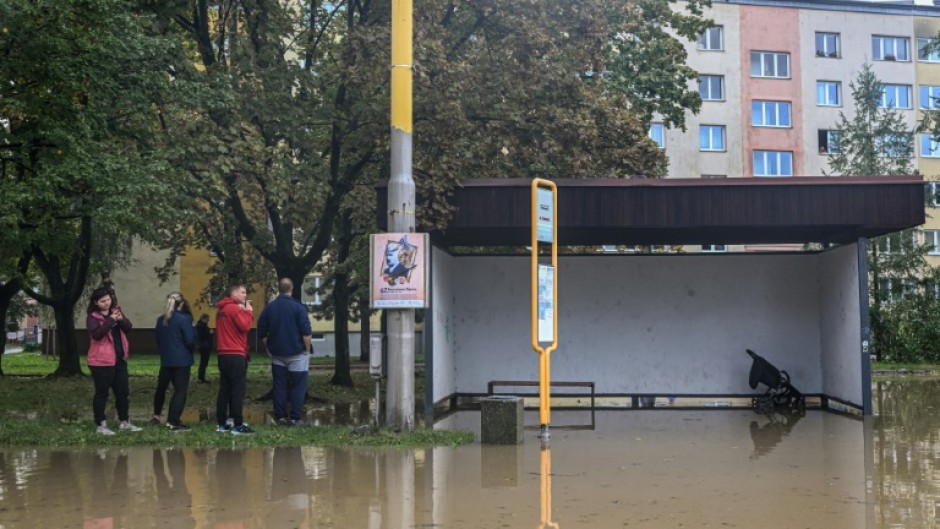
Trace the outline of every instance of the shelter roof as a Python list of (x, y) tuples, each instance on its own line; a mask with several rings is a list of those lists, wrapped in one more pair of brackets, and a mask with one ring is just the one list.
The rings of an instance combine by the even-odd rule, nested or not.
[[(920, 176), (879, 176), (871, 177), (807, 177), (700, 179), (553, 179), (558, 188), (558, 237), (560, 245), (632, 245), (846, 243), (924, 224), (924, 182)], [(446, 230), (431, 233), (436, 244), (447, 246), (523, 246), (531, 242), (531, 179), (481, 179), (462, 181), (449, 201), (457, 210)], [(378, 225), (385, 229), (387, 205), (386, 181), (378, 186)]]

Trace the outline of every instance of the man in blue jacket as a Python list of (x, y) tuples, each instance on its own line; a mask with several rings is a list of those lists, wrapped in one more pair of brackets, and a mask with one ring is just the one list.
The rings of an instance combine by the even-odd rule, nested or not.
[[(289, 278), (281, 278), (278, 284), (278, 297), (266, 305), (261, 314), (257, 324), (258, 335), (264, 342), (272, 358), (273, 398), (275, 417), (279, 425), (294, 426), (304, 426), (302, 419), (303, 402), (307, 391), (309, 356), (312, 352), (311, 336), (312, 332), (307, 311), (303, 304), (292, 297), (293, 283)], [(289, 417), (286, 408), (289, 385), (291, 407)]]

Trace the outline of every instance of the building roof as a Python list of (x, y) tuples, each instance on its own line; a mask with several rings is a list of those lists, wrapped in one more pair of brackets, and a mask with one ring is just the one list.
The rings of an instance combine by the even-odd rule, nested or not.
[[(694, 179), (554, 179), (558, 192), (558, 238), (561, 245), (632, 245), (846, 243), (924, 224), (924, 182), (920, 176), (893, 177), (817, 177)], [(457, 209), (446, 230), (431, 233), (434, 243), (445, 246), (525, 246), (531, 242), (530, 179), (484, 179), (462, 181), (449, 200)], [(387, 225), (387, 182), (378, 185), (378, 224), (383, 230)]]

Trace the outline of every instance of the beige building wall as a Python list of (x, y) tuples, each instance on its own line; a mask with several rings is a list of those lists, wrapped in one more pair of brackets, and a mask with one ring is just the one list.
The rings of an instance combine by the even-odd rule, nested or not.
[[(698, 50), (696, 42), (687, 42), (688, 64), (702, 75), (724, 75), (724, 101), (704, 101), (699, 115), (686, 114), (687, 132), (680, 129), (666, 131), (665, 151), (669, 158), (668, 178), (692, 178), (704, 175), (723, 175), (731, 178), (743, 175), (741, 158), (742, 146), (740, 91), (741, 73), (739, 66), (740, 33), (737, 6), (715, 3), (707, 13), (708, 17), (715, 21), (715, 25), (723, 27), (724, 45), (721, 51)], [(726, 129), (726, 150), (722, 152), (703, 152), (699, 150), (699, 128), (701, 124), (714, 125), (724, 125)], [(699, 84), (695, 80), (690, 88), (697, 90)]]
[[(179, 274), (173, 274), (167, 283), (161, 284), (154, 270), (163, 265), (169, 255), (168, 251), (157, 250), (148, 244), (134, 239), (130, 260), (126, 267), (115, 272), (112, 277), (116, 296), (123, 311), (136, 327), (152, 328), (156, 319), (163, 310), (166, 296), (170, 292), (180, 289)], [(87, 304), (86, 299), (77, 312), (78, 328), (85, 328), (85, 308)]]
[[(851, 86), (865, 62), (872, 64), (873, 70), (884, 83), (913, 85), (914, 71), (912, 62), (872, 61), (872, 35), (910, 36), (912, 31), (911, 17), (813, 10), (800, 10), (800, 37), (802, 48), (804, 115), (804, 166), (798, 174), (816, 176), (830, 173), (827, 154), (819, 152), (818, 131), (835, 128), (841, 112), (849, 119), (855, 117)], [(815, 51), (815, 37), (817, 32), (839, 34), (840, 49), (838, 58), (817, 57)], [(840, 83), (840, 105), (836, 107), (817, 105), (816, 81), (835, 81)], [(903, 111), (910, 126), (914, 125), (914, 111)]]

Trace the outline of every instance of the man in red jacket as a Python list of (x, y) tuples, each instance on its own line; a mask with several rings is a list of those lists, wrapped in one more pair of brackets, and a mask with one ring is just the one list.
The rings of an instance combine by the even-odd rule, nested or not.
[(246, 390), (247, 360), (248, 349), (247, 338), (253, 322), (253, 312), (245, 285), (237, 285), (229, 288), (229, 296), (224, 298), (217, 303), (216, 332), (220, 381), (217, 403), (217, 411), (218, 431), (223, 433), (242, 434), (250, 434), (254, 433), (243, 420), (243, 402)]

